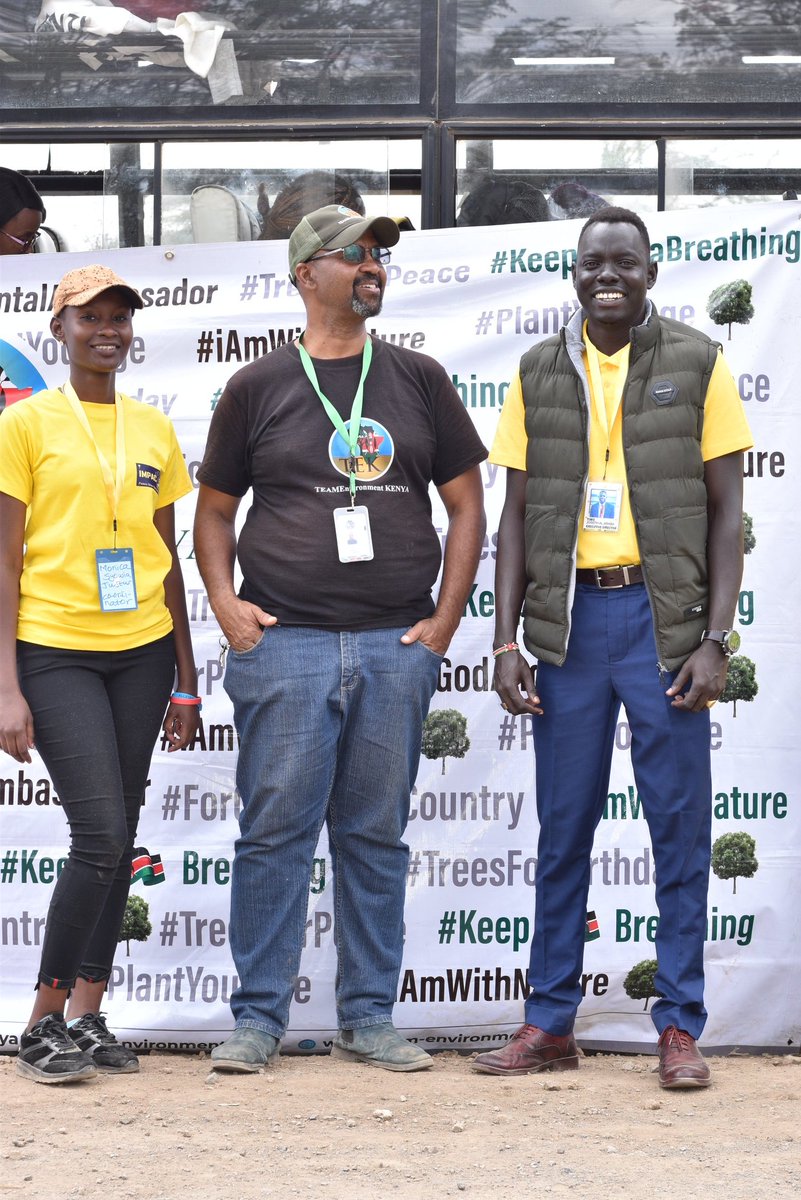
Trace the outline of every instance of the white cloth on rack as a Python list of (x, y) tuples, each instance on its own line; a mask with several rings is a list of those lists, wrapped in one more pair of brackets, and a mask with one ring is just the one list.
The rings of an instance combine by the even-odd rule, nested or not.
[[(243, 94), (234, 48), (230, 40), (223, 41), (225, 32), (237, 28), (232, 23), (215, 15), (189, 11), (181, 13), (174, 19), (160, 18), (153, 22), (146, 21), (108, 0), (43, 0), (35, 27), (37, 31), (53, 31), (67, 34), (84, 33), (100, 37), (111, 37), (124, 33), (156, 33), (166, 37), (178, 37), (183, 45), (183, 60), (188, 69), (208, 82), (214, 104)], [(136, 47), (129, 51), (139, 57), (150, 57), (156, 65), (170, 65), (181, 60), (169, 51), (154, 51), (149, 55), (146, 48)], [(96, 70), (99, 65), (86, 55), (87, 64)], [(120, 48), (119, 55), (124, 56), (125, 50)]]
[(179, 37), (183, 43), (185, 63), (194, 73), (206, 79), (213, 65), (225, 30), (236, 28), (233, 24), (217, 17), (194, 12), (185, 12), (178, 15), (174, 20), (160, 18), (155, 22), (160, 33)]

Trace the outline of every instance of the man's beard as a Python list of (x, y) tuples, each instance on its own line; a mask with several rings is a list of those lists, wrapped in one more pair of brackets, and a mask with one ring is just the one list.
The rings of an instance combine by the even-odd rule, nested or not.
[(352, 309), (356, 315), (363, 319), (376, 317), (380, 313), (382, 306), (383, 294), (371, 299), (363, 299), (354, 291), (352, 299)]

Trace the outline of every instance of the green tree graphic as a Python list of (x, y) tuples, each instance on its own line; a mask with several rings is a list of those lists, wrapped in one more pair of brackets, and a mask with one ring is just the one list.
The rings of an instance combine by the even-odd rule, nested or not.
[(751, 302), (752, 286), (747, 280), (741, 279), (715, 288), (710, 294), (707, 303), (707, 312), (715, 324), (728, 327), (728, 338), (731, 339), (731, 327), (732, 323), (748, 324), (755, 313)]
[(442, 758), (442, 773), (445, 773), (445, 757), (463, 758), (470, 746), (470, 741), (467, 735), (467, 718), (455, 709), (439, 709), (430, 713), (424, 722), (422, 738), (422, 754), (429, 759)]
[(752, 878), (759, 866), (755, 851), (756, 847), (755, 840), (746, 832), (731, 832), (718, 837), (712, 846), (711, 863), (712, 870), (721, 880), (733, 878), (733, 891), (736, 895), (736, 878)]
[(130, 940), (145, 942), (152, 932), (152, 926), (149, 916), (149, 905), (141, 896), (129, 895), (126, 905), (122, 924), (118, 938), (118, 942), (126, 941), (127, 953), (130, 957)]
[(655, 984), (655, 976), (658, 966), (657, 959), (649, 959), (641, 961), (631, 968), (623, 982), (624, 991), (632, 999), (645, 999), (644, 1011), (647, 1011), (650, 998), (655, 997), (661, 997), (662, 993), (657, 990)]
[(728, 668), (727, 681), (720, 698), (721, 703), (733, 703), (733, 716), (736, 717), (736, 705), (738, 700), (746, 702), (752, 701), (758, 693), (758, 686), (755, 675), (755, 663), (745, 655), (735, 655), (730, 659)]
[(743, 517), (744, 541), (744, 554), (750, 554), (756, 545), (756, 538), (753, 531), (753, 519), (748, 513), (744, 512)]

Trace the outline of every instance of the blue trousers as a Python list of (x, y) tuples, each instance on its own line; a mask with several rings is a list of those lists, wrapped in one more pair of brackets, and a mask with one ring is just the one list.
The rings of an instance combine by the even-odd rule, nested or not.
[(536, 884), (536, 910), (528, 979), (532, 990), (526, 1004), (526, 1021), (559, 1036), (571, 1031), (581, 996), (580, 984), (591, 857), (595, 830), (606, 805), (615, 732), (621, 703), (625, 708), (631, 731), (631, 757), (635, 781), (651, 835), (659, 916), (656, 950), (658, 965), (656, 987), (663, 997), (652, 1006), (652, 1017), (658, 1032), (672, 1024), (699, 1038), (707, 1016), (703, 1001), (703, 963), (711, 840), (710, 713), (688, 713), (672, 708), (664, 692), (672, 680), (659, 677), (651, 611), (644, 584), (612, 590), (577, 584), (567, 658), (562, 668), (540, 663), (537, 680), (544, 715), (534, 719), (537, 801), (540, 830)]
[(257, 646), (246, 652), (229, 651), (225, 680), (240, 740), (237, 781), (243, 804), (232, 878), (230, 935), (232, 953), (241, 984), (230, 1000), (237, 1027), (257, 1028), (280, 1038), (285, 1031), (304, 938), (313, 855), (323, 824), (327, 825), (334, 877), (332, 904), (337, 955), (336, 1004), (339, 1028), (368, 1027), (391, 1019), (403, 953), (403, 920), (408, 852), (403, 836), (421, 751), (422, 727), (438, 678), (441, 659), (420, 642), (406, 646), (399, 641), (406, 627), (342, 633), (303, 627), (268, 627)]

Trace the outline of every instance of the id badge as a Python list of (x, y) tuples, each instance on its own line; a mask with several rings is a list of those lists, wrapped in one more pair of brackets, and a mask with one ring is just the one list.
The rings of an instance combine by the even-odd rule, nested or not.
[(623, 483), (611, 483), (604, 481), (590, 481), (587, 485), (585, 501), (583, 529), (604, 532), (615, 532), (619, 529), (623, 496)]
[(106, 612), (135, 610), (138, 606), (136, 591), (133, 556), (132, 548), (120, 548), (118, 549), (99, 549), (95, 551), (101, 612)]
[(351, 508), (338, 508), (333, 510), (339, 560), (344, 563), (372, 560), (374, 556), (369, 519), (369, 513), (365, 505), (357, 505)]

